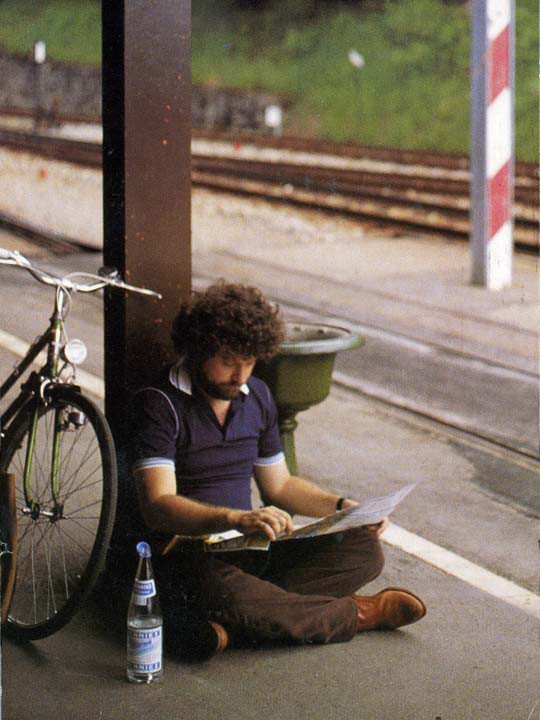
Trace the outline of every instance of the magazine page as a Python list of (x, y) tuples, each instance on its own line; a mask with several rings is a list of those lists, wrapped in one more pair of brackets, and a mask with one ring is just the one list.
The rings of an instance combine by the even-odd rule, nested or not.
[[(411, 483), (397, 491), (384, 496), (368, 500), (358, 505), (308, 523), (295, 529), (292, 534), (278, 536), (275, 542), (286, 541), (292, 539), (312, 537), (325, 534), (342, 532), (349, 529), (380, 522), (386, 517), (390, 515), (397, 506), (411, 491), (417, 483)], [(234, 530), (226, 532), (213, 534), (205, 540), (205, 550), (210, 551), (267, 550), (271, 542), (267, 536), (262, 533), (254, 533), (250, 535), (244, 535)]]
[(307, 524), (297, 529), (289, 536), (277, 538), (281, 540), (310, 537), (322, 534), (341, 532), (356, 527), (378, 523), (391, 514), (404, 497), (409, 494), (417, 483), (412, 483), (395, 492), (388, 495), (368, 500), (357, 506), (340, 511), (321, 519)]

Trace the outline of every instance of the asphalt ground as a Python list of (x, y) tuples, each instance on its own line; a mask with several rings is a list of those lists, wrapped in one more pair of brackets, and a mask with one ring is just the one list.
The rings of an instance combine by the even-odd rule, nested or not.
[[(386, 547), (387, 563), (382, 577), (368, 587), (371, 593), (387, 585), (405, 586), (423, 596), (429, 610), (423, 622), (393, 633), (365, 633), (347, 644), (321, 647), (274, 647), (231, 651), (203, 665), (185, 665), (167, 659), (163, 684), (136, 688), (126, 683), (123, 628), (114, 627), (92, 606), (87, 607), (61, 633), (25, 647), (2, 642), (3, 713), (5, 718), (181, 718), (215, 720), (234, 718), (321, 718), (381, 720), (406, 719), (529, 719), (539, 718), (539, 618), (531, 600), (538, 591), (540, 558), (535, 494), (539, 470), (534, 459), (447, 424), (342, 386), (333, 388), (326, 402), (300, 415), (296, 439), (300, 472), (342, 493), (360, 498), (390, 491), (414, 479), (419, 485), (392, 516), (393, 526), (471, 563), (477, 574), (463, 581), (458, 566), (424, 559), (399, 544), (399, 533), (391, 533)], [(293, 279), (272, 284), (261, 257), (257, 273), (247, 253), (233, 261), (224, 259), (223, 249), (209, 248), (195, 257), (195, 271), (202, 283), (217, 274), (262, 285), (275, 298), (298, 309), (340, 317), (380, 328), (380, 306), (364, 288), (379, 316), (370, 322), (368, 304), (347, 304), (336, 292), (336, 283), (326, 286), (321, 271), (330, 263), (312, 248), (313, 264), (318, 256), (317, 292)], [(476, 311), (475, 322), (505, 312), (504, 323), (521, 342), (510, 343), (503, 328), (487, 321), (485, 333), (463, 332), (461, 353), (486, 363), (531, 375), (531, 325), (511, 302), (501, 303), (501, 296), (479, 291), (477, 305), (467, 304)], [(30, 340), (44, 323), (35, 316), (43, 298), (20, 278), (16, 307), (5, 268), (1, 268), (2, 306), (11, 312), (2, 314), (2, 329)], [(397, 296), (395, 320), (388, 329), (412, 340), (412, 328), (423, 336), (414, 339), (454, 352), (456, 339), (450, 330), (452, 311), (436, 337), (436, 327), (425, 320), (432, 311), (404, 313)], [(74, 312), (72, 332), (98, 344), (100, 303), (94, 298), (79, 315)], [(455, 289), (440, 300), (440, 273), (446, 262), (441, 251), (436, 271), (423, 268), (425, 295), (439, 291), (437, 313), (461, 299), (462, 313), (466, 302)], [(531, 262), (523, 273), (522, 306), (532, 315), (536, 266)], [(496, 592), (489, 578), (505, 578), (523, 602)], [(96, 255), (60, 259), (64, 267), (98, 266)], [(382, 280), (399, 290), (399, 257)], [(100, 375), (101, 359), (93, 354), (85, 369)], [(15, 361), (8, 347), (0, 356), (3, 369)], [(455, 364), (455, 374), (462, 375), (465, 369)], [(460, 280), (464, 296), (471, 290)], [(273, 253), (285, 265), (288, 257)], [(263, 245), (250, 255), (266, 252)]]

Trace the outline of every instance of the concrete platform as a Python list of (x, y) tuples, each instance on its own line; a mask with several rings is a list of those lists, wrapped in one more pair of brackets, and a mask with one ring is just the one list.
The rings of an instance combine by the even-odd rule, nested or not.
[(489, 598), (445, 574), (397, 552), (389, 552), (385, 582), (420, 587), (429, 609), (426, 618), (416, 625), (392, 633), (368, 632), (343, 645), (297, 647), (274, 647), (232, 651), (199, 666), (167, 661), (162, 684), (136, 687), (127, 683), (124, 674), (125, 653), (122, 639), (111, 634), (95, 614), (87, 612), (55, 636), (25, 648), (3, 643), (4, 681), (4, 717), (10, 720), (142, 720), (258, 720), (265, 716), (281, 720), (437, 720), (528, 720), (538, 695), (538, 621)]
[[(387, 564), (382, 576), (365, 590), (373, 593), (387, 585), (402, 585), (421, 594), (429, 609), (424, 621), (394, 633), (364, 633), (343, 646), (275, 647), (230, 651), (206, 664), (190, 665), (166, 660), (164, 682), (155, 686), (133, 686), (126, 683), (123, 627), (112, 628), (92, 605), (56, 635), (25, 647), (2, 641), (3, 717), (9, 720), (43, 719), (256, 720), (267, 715), (277, 720), (534, 720), (540, 718), (540, 655), (538, 641), (540, 618), (532, 606), (520, 608), (486, 588), (482, 589), (401, 549), (394, 543), (386, 543)], [(218, 276), (255, 283), (299, 309), (303, 306), (376, 326), (493, 364), (501, 363), (521, 373), (535, 375), (538, 347), (538, 259), (519, 258), (516, 268), (516, 286), (502, 293), (492, 293), (466, 284), (466, 251), (450, 243), (410, 237), (402, 243), (393, 238), (364, 237), (364, 245), (349, 243), (350, 259), (344, 261), (345, 239), (307, 233), (304, 247), (286, 239), (285, 220), (276, 215), (273, 227), (276, 245), (267, 245), (273, 226), (258, 233), (236, 214), (220, 216), (220, 237), (211, 242), (197, 237), (203, 225), (196, 226), (195, 271), (202, 282)], [(452, 552), (478, 567), (514, 583), (517, 592), (538, 593), (538, 520), (521, 488), (537, 493), (538, 465), (535, 459), (498, 450), (476, 438), (407, 413), (360, 394), (334, 387), (327, 401), (300, 416), (296, 438), (300, 472), (344, 494), (360, 498), (385, 493), (415, 479), (420, 484), (391, 517), (395, 525)], [(99, 304), (91, 303), (72, 322), (99, 335)], [(97, 267), (99, 258), (72, 256), (56, 261), (67, 268)], [(517, 487), (517, 499), (507, 499), (489, 482), (494, 478)], [(21, 332), (21, 321), (10, 317), (1, 325), (11, 333)], [(209, 215), (203, 222), (215, 226), (216, 218)]]

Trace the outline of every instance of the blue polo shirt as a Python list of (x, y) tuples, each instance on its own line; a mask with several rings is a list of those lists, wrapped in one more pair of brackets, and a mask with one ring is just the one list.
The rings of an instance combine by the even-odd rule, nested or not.
[(192, 389), (190, 377), (179, 362), (172, 367), (162, 382), (139, 391), (135, 396), (133, 405), (132, 472), (149, 467), (169, 466), (175, 469), (178, 494), (207, 503), (246, 510), (251, 509), (251, 483), (254, 467), (274, 464), (284, 459), (279, 436), (276, 407), (266, 383), (252, 376), (232, 403), (225, 424), (221, 426), (206, 398)]

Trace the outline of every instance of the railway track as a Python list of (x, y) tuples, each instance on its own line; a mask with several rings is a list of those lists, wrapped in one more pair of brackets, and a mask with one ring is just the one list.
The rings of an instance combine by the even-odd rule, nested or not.
[[(468, 160), (463, 156), (338, 145), (331, 143), (256, 136), (256, 140), (225, 133), (208, 133), (195, 130), (193, 134), (201, 149), (195, 147), (192, 157), (192, 181), (194, 185), (221, 191), (238, 193), (374, 219), (421, 229), (449, 233), (458, 237), (469, 235), (469, 185)], [(26, 133), (2, 129), (0, 133), (0, 146), (99, 169), (102, 163), (102, 149), (99, 143), (66, 139), (42, 134)], [(517, 163), (516, 168), (514, 213), (514, 238), (517, 249), (538, 252), (538, 169), (533, 163)], [(204, 140), (213, 140), (212, 147)]]
[[(260, 147), (316, 154), (325, 154), (352, 159), (369, 159), (381, 161), (398, 162), (404, 164), (430, 166), (438, 168), (469, 170), (469, 159), (467, 155), (432, 151), (403, 149), (361, 145), (349, 142), (338, 143), (316, 138), (302, 138), (290, 136), (279, 137), (246, 131), (239, 133), (232, 131), (193, 127), (191, 136), (195, 139), (239, 143), (250, 142)], [(55, 114), (49, 120), (53, 127), (61, 127), (66, 124), (83, 124), (99, 126), (102, 118), (75, 114)], [(25, 109), (2, 106), (0, 110), (0, 115), (34, 122), (35, 110)], [(540, 174), (538, 167), (535, 163), (516, 161), (516, 175), (529, 175), (537, 182)]]
[[(244, 132), (240, 134), (229, 131), (203, 129), (194, 127), (191, 134), (194, 139), (243, 143), (251, 142), (260, 147), (321, 155), (329, 155), (351, 159), (366, 159), (384, 162), (399, 163), (403, 165), (420, 166), (452, 170), (469, 170), (469, 156), (456, 153), (447, 153), (424, 150), (415, 150), (361, 145), (354, 143), (338, 143), (314, 138), (280, 137)], [(516, 175), (532, 176), (538, 182), (539, 170), (536, 163), (516, 161)]]

